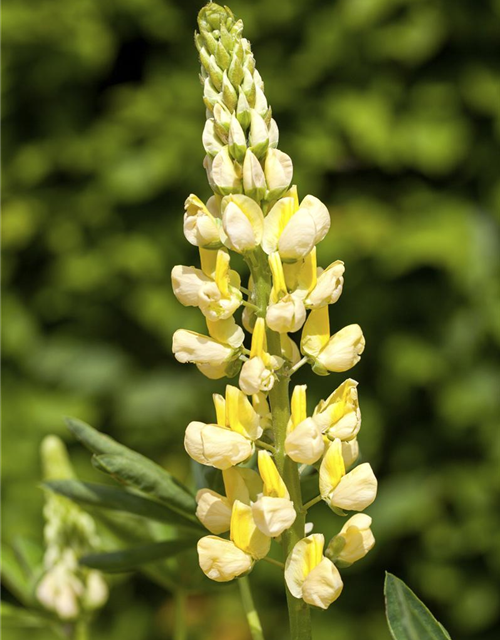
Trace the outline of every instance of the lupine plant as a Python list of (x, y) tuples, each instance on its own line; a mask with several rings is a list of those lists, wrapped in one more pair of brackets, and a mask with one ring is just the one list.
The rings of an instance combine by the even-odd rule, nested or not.
[[(344, 589), (341, 571), (364, 557), (375, 546), (370, 517), (363, 512), (376, 498), (377, 482), (369, 462), (358, 463), (361, 419), (356, 380), (347, 377), (312, 409), (308, 407), (306, 385), (291, 385), (291, 377), (304, 365), (320, 376), (346, 372), (358, 363), (366, 345), (360, 326), (354, 323), (331, 334), (329, 307), (339, 301), (344, 283), (344, 264), (339, 259), (323, 269), (317, 265), (316, 248), (331, 228), (328, 208), (313, 194), (300, 198), (290, 157), (278, 149), (279, 135), (248, 40), (242, 36), (243, 25), (229, 9), (210, 2), (199, 14), (195, 42), (199, 53), (206, 117), (202, 140), (206, 153), (204, 165), (213, 194), (206, 203), (192, 193), (185, 202), (184, 235), (199, 251), (199, 266), (175, 266), (172, 272), (173, 293), (184, 306), (198, 307), (206, 322), (206, 334), (179, 328), (173, 336), (173, 352), (178, 362), (194, 364), (209, 379), (231, 378), (223, 394), (213, 394), (214, 422), (194, 420), (186, 426), (184, 446), (205, 484), (194, 494), (159, 465), (78, 420), (67, 419), (69, 430), (93, 453), (94, 467), (121, 483), (121, 487), (82, 482), (74, 477), (60, 440), (51, 436), (42, 444), (47, 490), (44, 566), (21, 581), (15, 559), (7, 554), (6, 582), (39, 624), (69, 623), (56, 628), (62, 638), (85, 639), (90, 612), (105, 603), (108, 588), (99, 571), (126, 572), (136, 568), (173, 594), (176, 604), (175, 640), (186, 640), (185, 595), (206, 583), (238, 581), (253, 640), (264, 640), (261, 624), (253, 601), (248, 577), (257, 561), (269, 561), (283, 576), (292, 640), (312, 639), (310, 609), (328, 610)], [(451, 640), (446, 631), (404, 583), (388, 573), (385, 590), (389, 628), (394, 640)], [(322, 501), (346, 522), (329, 542), (308, 517), (308, 509)], [(94, 521), (98, 523), (120, 548), (103, 552)], [(303, 500), (302, 486), (316, 486), (312, 498)], [(92, 518), (70, 503), (69, 498), (91, 512)], [(282, 561), (269, 553), (280, 544)], [(231, 267), (231, 260), (247, 269), (241, 274)], [(9, 614), (19, 618), (19, 607), (12, 607)]]
[[(185, 449), (196, 462), (222, 470), (225, 496), (205, 487), (197, 492), (197, 516), (211, 534), (200, 539), (197, 546), (201, 570), (213, 581), (226, 582), (248, 575), (256, 562), (267, 558), (273, 539), (281, 545), (292, 638), (311, 638), (309, 606), (327, 609), (341, 594), (343, 583), (339, 569), (362, 559), (374, 545), (370, 517), (362, 513), (351, 516), (325, 549), (325, 537), (306, 521), (309, 507), (322, 499), (339, 516), (362, 511), (374, 501), (378, 484), (369, 462), (355, 466), (359, 451), (356, 437), (361, 423), (356, 380), (348, 378), (308, 414), (306, 385), (296, 385), (290, 393), (291, 376), (303, 365), (310, 365), (317, 375), (346, 372), (358, 362), (366, 344), (360, 327), (355, 323), (330, 334), (329, 306), (338, 302), (344, 284), (344, 265), (339, 259), (324, 269), (316, 264), (316, 245), (324, 239), (331, 225), (327, 207), (312, 194), (301, 198), (294, 182), (292, 158), (278, 149), (279, 134), (250, 45), (242, 35), (243, 25), (229, 10), (212, 3), (200, 11), (195, 39), (201, 62), (201, 77), (207, 117), (202, 139), (206, 153), (204, 165), (214, 195), (205, 203), (192, 193), (185, 202), (184, 231), (187, 240), (199, 249), (200, 266), (175, 266), (172, 272), (173, 291), (181, 304), (198, 308), (206, 319), (207, 335), (180, 329), (173, 336), (173, 352), (180, 363), (194, 363), (203, 375), (213, 379), (239, 377), (226, 387), (225, 396), (214, 394), (215, 418), (211, 424), (193, 420), (186, 428)], [(318, 496), (304, 504), (301, 493), (300, 474), (317, 474)], [(243, 275), (231, 269), (231, 252), (241, 255), (249, 270), (244, 287)], [(300, 331), (300, 349), (290, 335)], [(245, 330), (252, 335), (249, 347), (245, 346)], [(240, 308), (242, 328), (235, 317)]]

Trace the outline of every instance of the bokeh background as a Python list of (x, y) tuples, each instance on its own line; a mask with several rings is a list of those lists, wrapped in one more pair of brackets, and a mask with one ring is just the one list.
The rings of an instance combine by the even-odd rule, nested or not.
[[(230, 6), (244, 20), (281, 134), (280, 148), (292, 156), (300, 194), (313, 193), (330, 206), (333, 227), (318, 251), (322, 265), (341, 258), (347, 267), (345, 290), (332, 315), (332, 328), (359, 321), (366, 335), (367, 349), (352, 375), (359, 381), (363, 423), (360, 442), (364, 458), (372, 463), (380, 480), (379, 498), (370, 509), (378, 545), (364, 561), (344, 572), (345, 594), (327, 613), (313, 615), (317, 640), (387, 640), (382, 590), (385, 569), (406, 580), (457, 640), (494, 640), (500, 635), (500, 423), (500, 254), (500, 129), (500, 1), (460, 2), (453, 0), (234, 0)], [(174, 264), (195, 264), (197, 254), (182, 236), (183, 201), (190, 191), (208, 197), (201, 142), (204, 115), (193, 34), (199, 2), (164, 0), (6, 0), (3, 9), (4, 52), (3, 369), (3, 468), (4, 538), (9, 542), (24, 534), (42, 540), (39, 444), (44, 434), (57, 433), (67, 441), (81, 478), (98, 480), (87, 455), (65, 432), (62, 415), (76, 415), (162, 463), (180, 478), (190, 483), (190, 465), (182, 446), (182, 433), (190, 419), (211, 419), (211, 393), (223, 386), (176, 362), (171, 355), (172, 332), (181, 326), (202, 330), (202, 316), (176, 302), (170, 287), (170, 271)], [(93, 626), (93, 640), (158, 640), (172, 637), (172, 597), (142, 577), (134, 576), (116, 582), (110, 601)], [(235, 585), (191, 596), (189, 607), (190, 639), (245, 640), (249, 637)], [(278, 571), (260, 562), (251, 576), (267, 637), (285, 638), (285, 608)], [(311, 406), (340, 383), (344, 376), (312, 377), (303, 368), (295, 378), (309, 384)], [(333, 535), (339, 524), (322, 504), (311, 511), (314, 521)], [(4, 629), (6, 640), (25, 640), (26, 630)], [(29, 632), (33, 640), (50, 640), (44, 630)]]

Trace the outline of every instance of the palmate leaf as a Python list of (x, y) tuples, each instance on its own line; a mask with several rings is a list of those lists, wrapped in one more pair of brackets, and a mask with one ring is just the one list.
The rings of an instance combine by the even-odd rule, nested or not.
[(441, 624), (437, 621), (429, 610), (417, 597), (404, 582), (390, 573), (386, 573), (385, 585), (386, 615), (392, 637), (396, 640), (451, 640), (450, 636)]
[[(162, 502), (175, 509), (194, 514), (196, 507), (196, 501), (190, 491), (159, 465), (140, 454), (120, 444), (110, 437), (98, 431), (89, 425), (77, 419), (71, 418), (66, 418), (66, 423), (69, 429), (81, 443), (100, 458), (104, 456), (115, 456), (113, 461), (108, 459), (108, 463), (116, 464), (119, 457), (122, 461), (120, 467), (124, 469), (124, 458), (128, 465), (134, 466), (135, 474), (128, 474), (128, 480), (125, 479), (125, 469), (123, 473), (122, 481), (127, 482), (154, 496)], [(104, 458), (98, 468), (108, 473)], [(143, 486), (138, 486), (137, 481)]]
[(158, 521), (202, 531), (201, 525), (195, 520), (153, 500), (143, 497), (121, 488), (93, 483), (84, 482), (76, 480), (55, 480), (44, 483), (42, 486), (79, 504), (88, 507), (121, 511), (148, 518)]
[(80, 558), (80, 563), (92, 568), (98, 569), (104, 572), (127, 572), (138, 568), (145, 564), (172, 557), (181, 552), (189, 548), (195, 548), (197, 540), (195, 537), (184, 537), (139, 546), (107, 553), (101, 553), (89, 554)]

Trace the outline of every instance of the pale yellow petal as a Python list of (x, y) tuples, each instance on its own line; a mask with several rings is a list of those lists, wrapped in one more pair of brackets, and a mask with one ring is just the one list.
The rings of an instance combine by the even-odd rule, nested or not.
[(257, 527), (254, 520), (251, 507), (237, 500), (233, 504), (230, 528), (230, 537), (233, 543), (241, 550), (249, 554), (255, 559), (260, 559), (266, 556), (270, 550), (271, 538), (263, 534)]
[(339, 571), (331, 561), (324, 556), (321, 561), (307, 576), (302, 587), (302, 597), (307, 604), (323, 609), (327, 609), (341, 594), (343, 587), (343, 583)]
[(227, 582), (233, 579), (249, 572), (253, 567), (254, 561), (250, 554), (246, 553), (237, 547), (229, 540), (222, 539), (215, 536), (205, 536), (198, 541), (197, 548), (199, 559), (199, 563), (202, 570), (207, 577), (217, 582)]
[(345, 474), (345, 467), (342, 455), (341, 440), (335, 439), (326, 451), (320, 467), (320, 477), (319, 482), (320, 494), (324, 500), (329, 501), (332, 492), (339, 483)]
[(258, 454), (258, 464), (259, 472), (264, 484), (264, 495), (269, 496), (289, 499), (289, 494), (286, 485), (280, 475), (270, 452), (262, 450)]

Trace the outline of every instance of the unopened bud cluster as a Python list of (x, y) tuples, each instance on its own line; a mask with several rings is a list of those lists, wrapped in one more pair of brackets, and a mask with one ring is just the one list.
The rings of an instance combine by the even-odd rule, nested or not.
[[(278, 539), (293, 526), (304, 506), (291, 499), (290, 488), (278, 468), (276, 455), (278, 440), (272, 409), (272, 390), (307, 362), (318, 375), (349, 371), (359, 360), (366, 344), (360, 327), (354, 323), (331, 335), (328, 308), (341, 297), (345, 267), (339, 259), (323, 270), (316, 263), (316, 245), (324, 239), (331, 225), (327, 206), (310, 194), (301, 199), (292, 181), (293, 169), (290, 157), (278, 150), (278, 132), (249, 43), (242, 35), (242, 24), (229, 10), (212, 3), (200, 11), (196, 44), (200, 55), (207, 119), (202, 138), (206, 154), (204, 164), (213, 194), (206, 203), (191, 194), (185, 204), (184, 233), (189, 242), (199, 248), (200, 266), (175, 266), (172, 272), (173, 291), (182, 305), (198, 307), (206, 320), (207, 334), (180, 329), (173, 336), (173, 351), (178, 362), (195, 364), (202, 373), (212, 379), (239, 377), (238, 384), (227, 385), (225, 395), (214, 394), (215, 420), (211, 423), (192, 421), (185, 431), (185, 449), (195, 461), (222, 470), (225, 496), (204, 488), (197, 493), (198, 517), (211, 534), (198, 542), (199, 563), (206, 576), (221, 583), (249, 573), (256, 561), (267, 556), (273, 538)], [(302, 468), (314, 467), (319, 477), (319, 497), (339, 515), (362, 511), (374, 501), (378, 483), (368, 462), (354, 466), (359, 454), (357, 438), (361, 422), (356, 381), (348, 378), (308, 415), (305, 385), (296, 385), (293, 391), (283, 453)], [(286, 556), (285, 578), (290, 594), (320, 608), (327, 608), (343, 590), (338, 567), (345, 567), (362, 558), (375, 545), (368, 515), (358, 514), (350, 518), (324, 551), (324, 537), (317, 532), (300, 539)], [(240, 275), (230, 267), (230, 251), (241, 254), (250, 269), (250, 277), (243, 287)], [(290, 335), (301, 330), (300, 349)], [(256, 452), (256, 469), (244, 466)], [(245, 329), (252, 334), (250, 345), (245, 346)], [(241, 306), (241, 327), (234, 318)]]
[[(108, 587), (100, 572), (79, 565), (79, 558), (99, 545), (99, 540), (93, 519), (70, 500), (52, 493), (47, 495), (44, 510), (45, 525), (44, 534), (46, 549), (44, 557), (44, 572), (37, 586), (36, 595), (42, 605), (53, 612), (62, 620), (75, 620), (103, 606), (108, 597)], [(46, 479), (61, 479), (71, 477), (72, 473), (63, 443), (56, 436), (48, 436), (42, 443), (42, 458)]]

